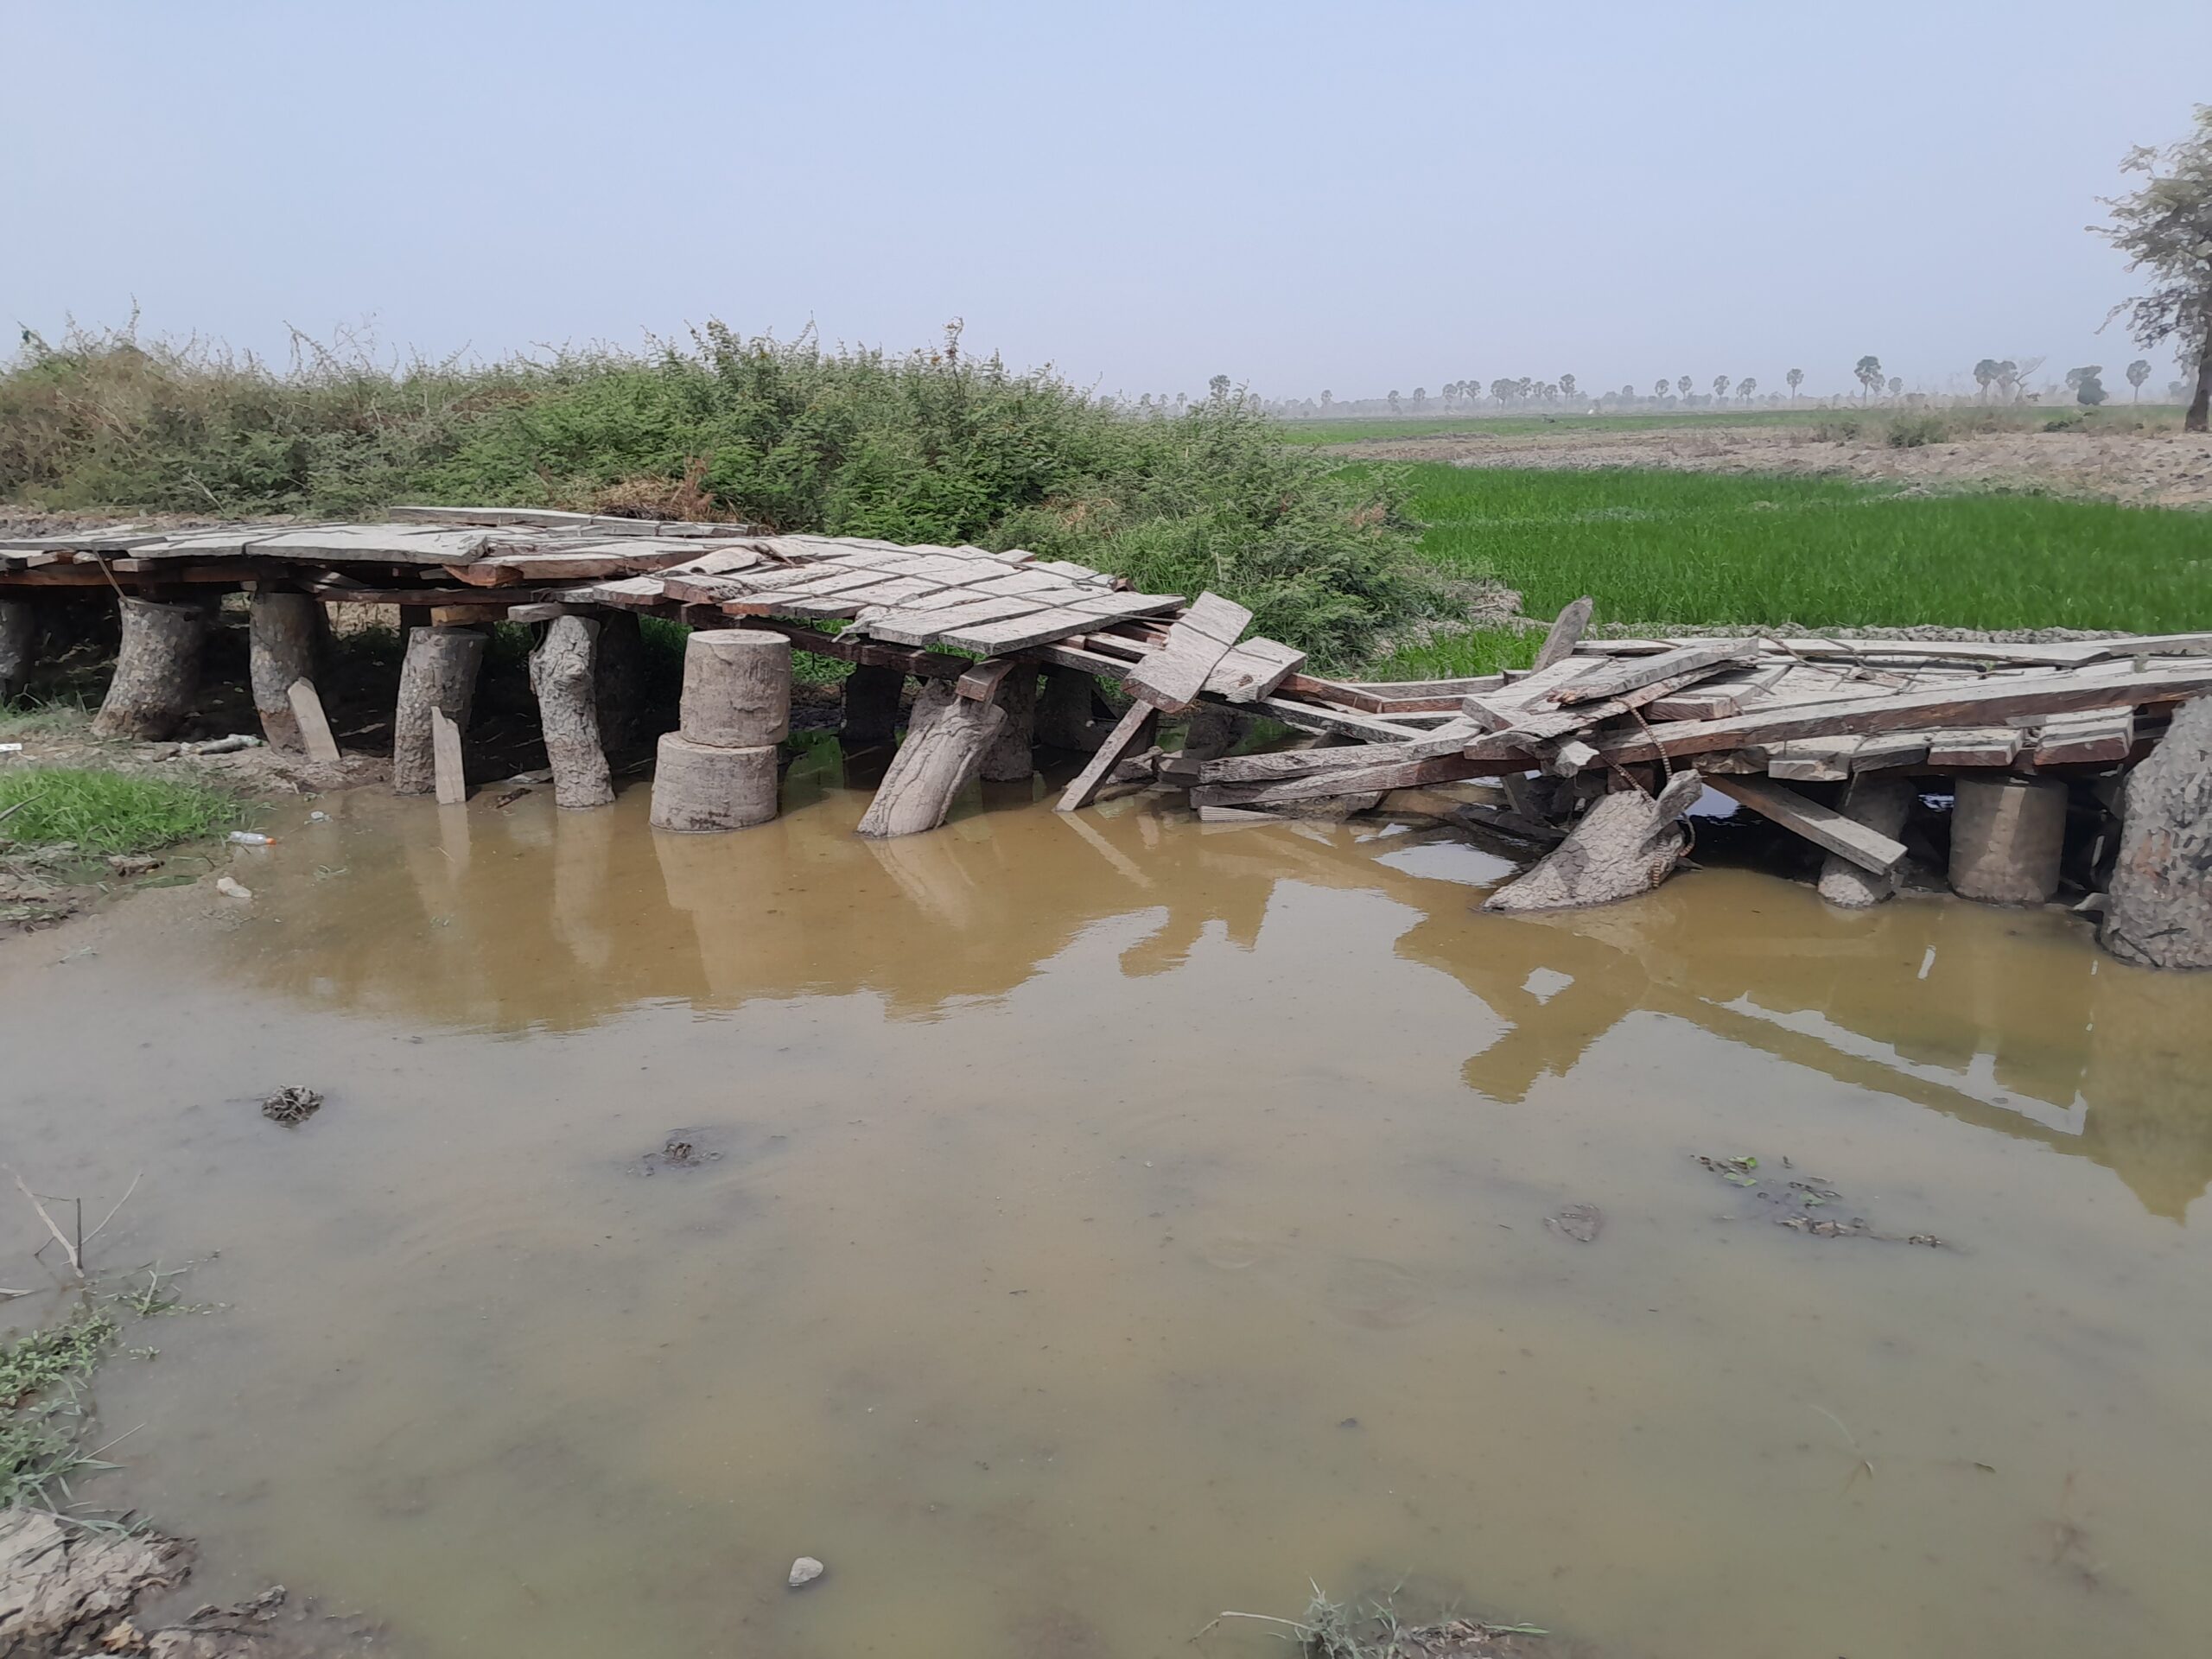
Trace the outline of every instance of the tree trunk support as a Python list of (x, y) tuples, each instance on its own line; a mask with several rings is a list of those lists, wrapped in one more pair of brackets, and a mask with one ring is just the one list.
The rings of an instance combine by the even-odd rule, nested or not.
[(2049, 902), (2056, 893), (2067, 809), (2066, 785), (2049, 778), (1961, 777), (1955, 779), (1949, 868), (1950, 884), (1961, 896), (1996, 905), (2033, 905)]
[(291, 702), (290, 688), (299, 679), (313, 679), (323, 614), (320, 601), (304, 594), (256, 589), (250, 601), (250, 667), (252, 694), (264, 735), (270, 747), (296, 753), (305, 752), (305, 740)]
[(859, 747), (888, 744), (895, 739), (906, 676), (902, 670), (885, 665), (864, 664), (855, 666), (844, 681), (840, 740), (845, 746)]
[(423, 794), (434, 791), (436, 776), (433, 709), (442, 710), (460, 734), (467, 731), (477, 676), (488, 643), (486, 633), (467, 628), (420, 626), (408, 633), (394, 719), (392, 786), (397, 794)]
[(776, 746), (728, 747), (696, 742), (680, 732), (664, 734), (658, 742), (649, 820), (654, 829), (686, 832), (722, 832), (772, 821), (778, 814), (780, 749)]
[(792, 673), (791, 642), (780, 633), (738, 628), (693, 632), (686, 641), (680, 728), (686, 740), (710, 747), (734, 748), (773, 747), (788, 736)]
[(934, 680), (925, 685), (905, 742), (900, 746), (858, 828), (858, 834), (870, 838), (887, 838), (928, 831), (943, 824), (957, 794), (979, 772), (985, 752), (1006, 723), (1007, 713), (995, 702), (959, 697), (952, 682)]
[(1665, 880), (1688, 845), (1688, 834), (1678, 820), (1700, 797), (1703, 784), (1696, 772), (1677, 772), (1656, 798), (1639, 791), (1611, 791), (1594, 801), (1560, 845), (1510, 885), (1493, 893), (1482, 907), (1497, 912), (1530, 912), (1596, 906), (1632, 897), (1652, 889)]
[[(1840, 810), (1845, 816), (1894, 840), (1899, 836), (1917, 791), (1910, 780), (1870, 772), (1855, 775), (1847, 786)], [(1836, 853), (1827, 854), (1818, 881), (1819, 894), (1825, 901), (1842, 908), (1866, 908), (1892, 898), (1897, 890), (1897, 872), (1872, 872)]]
[(1033, 773), (1034, 721), (1039, 697), (1039, 676), (1033, 664), (1017, 664), (1001, 680), (994, 700), (1007, 717), (982, 757), (980, 771), (983, 780), (994, 782), (1027, 782)]
[(168, 603), (126, 595), (119, 600), (123, 634), (114, 674), (92, 729), (97, 737), (154, 739), (168, 736), (188, 712), (196, 690), (207, 628), (207, 613), (199, 602)]
[(580, 810), (607, 804), (613, 800), (609, 768), (601, 738), (595, 700), (596, 647), (601, 625), (584, 616), (567, 615), (553, 619), (530, 658), (530, 678), (539, 706), (542, 729), (552, 773), (556, 803), (561, 808)]

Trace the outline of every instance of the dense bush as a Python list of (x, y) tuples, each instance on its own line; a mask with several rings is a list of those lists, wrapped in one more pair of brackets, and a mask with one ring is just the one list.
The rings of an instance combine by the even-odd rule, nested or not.
[(286, 370), (195, 344), (144, 343), (130, 332), (76, 334), (57, 346), (32, 338), (0, 376), (0, 499), (50, 507), (357, 515), (402, 499), (711, 514), (791, 530), (997, 547), (1017, 545), (1126, 573), (1148, 589), (1190, 594), (1211, 587), (1252, 607), (1258, 630), (1307, 647), (1325, 666), (1351, 663), (1386, 629), (1432, 606), (1435, 583), (1414, 557), (1403, 478), (1390, 469), (1340, 473), (1327, 459), (1286, 448), (1254, 404), (1222, 391), (1176, 416), (1136, 415), (1043, 372), (1020, 372), (963, 354), (956, 331), (938, 349), (899, 355), (741, 335), (713, 324), (689, 341), (638, 354), (595, 350), (493, 364), (379, 363), (369, 352), (300, 343)]

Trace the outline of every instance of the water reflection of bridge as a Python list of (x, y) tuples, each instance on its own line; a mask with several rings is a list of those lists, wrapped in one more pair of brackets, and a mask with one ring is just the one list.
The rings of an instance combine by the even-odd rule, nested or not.
[(1928, 900), (1850, 914), (1827, 910), (1808, 891), (1739, 872), (1709, 871), (1607, 910), (1535, 918), (1470, 916), (1468, 886), (1399, 869), (1378, 856), (1409, 841), (1301, 825), (1222, 828), (1170, 821), (1137, 804), (1084, 817), (1009, 810), (1027, 791), (1012, 785), (935, 835), (877, 842), (850, 835), (861, 797), (843, 790), (834, 745), (794, 766), (783, 817), (737, 837), (652, 836), (637, 791), (610, 812), (556, 815), (536, 800), (510, 814), (478, 806), (441, 811), (435, 841), (419, 816), (397, 819), (313, 901), (320, 927), (291, 954), (241, 963), (239, 972), (305, 987), (327, 1002), (424, 1022), (505, 1032), (586, 1027), (641, 1003), (677, 1001), (708, 1008), (811, 995), (874, 993), (893, 1018), (928, 1018), (958, 1002), (1006, 995), (1100, 920), (1158, 908), (1159, 927), (1121, 958), (1133, 977), (1172, 969), (1211, 925), (1249, 950), (1281, 882), (1380, 893), (1420, 916), (1397, 941), (1397, 955), (1451, 976), (1512, 1027), (1465, 1065), (1468, 1087), (1500, 1101), (1521, 1100), (1540, 1077), (1567, 1074), (1592, 1045), (1639, 1011), (1670, 1016), (1848, 1084), (1903, 1097), (1973, 1124), (2087, 1157), (2115, 1171), (2152, 1212), (2177, 1219), (2212, 1179), (2212, 1118), (2194, 1064), (2211, 1047), (2212, 984), (2117, 964), (2062, 918)]

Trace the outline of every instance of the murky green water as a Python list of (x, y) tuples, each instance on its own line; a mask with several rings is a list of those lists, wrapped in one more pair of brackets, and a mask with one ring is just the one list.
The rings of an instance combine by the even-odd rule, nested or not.
[[(1311, 1579), (1341, 1594), (1405, 1584), (1410, 1611), (1441, 1598), (1650, 1659), (2194, 1652), (2211, 1623), (2212, 1276), (2202, 1194), (2212, 1173), (2212, 981), (2151, 977), (2102, 959), (2066, 919), (1910, 899), (1854, 917), (1764, 877), (1708, 870), (1618, 909), (1531, 922), (1471, 913), (1497, 860), (1378, 827), (1201, 827), (1131, 801), (1071, 820), (1003, 793), (933, 836), (873, 846), (849, 834), (863, 799), (803, 761), (778, 824), (724, 839), (654, 836), (639, 790), (602, 814), (556, 814), (546, 794), (447, 810), (358, 793), (236, 866), (251, 905), (178, 888), (0, 952), (7, 1156), (48, 1192), (138, 1193), (95, 1249), (110, 1264), (204, 1256), (190, 1293), (227, 1306), (133, 1329), (161, 1357), (111, 1364), (98, 1393), (111, 1433), (144, 1421), (106, 1491), (204, 1541), (201, 1598), (283, 1583), (388, 1618), (401, 1649), (427, 1655), (1238, 1656), (1283, 1650), (1254, 1625), (1189, 1638), (1222, 1609), (1295, 1614)], [(1800, 1236), (1692, 1160), (1702, 1151), (1822, 1177), (1881, 1232), (1940, 1235), (1952, 1248)], [(293, 1132), (259, 1116), (262, 1094), (297, 1081), (330, 1103)], [(0, 1283), (22, 1280), (37, 1217), (0, 1205)], [(1546, 1227), (1570, 1203), (1605, 1212), (1594, 1243)], [(712, 1157), (690, 1169), (649, 1158), (676, 1134)], [(799, 1596), (781, 1581), (802, 1552), (830, 1573)]]

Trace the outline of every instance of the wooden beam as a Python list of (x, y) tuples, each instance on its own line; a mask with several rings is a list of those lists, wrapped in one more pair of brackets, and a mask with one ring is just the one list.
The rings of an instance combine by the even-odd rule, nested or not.
[(1235, 646), (1253, 618), (1249, 609), (1211, 592), (1203, 592), (1169, 629), (1166, 644), (1141, 661), (1122, 680), (1123, 690), (1166, 713), (1186, 713), (1205, 689), (1208, 679)]
[(1160, 711), (1149, 704), (1141, 701), (1134, 702), (1059, 798), (1056, 810), (1064, 812), (1076, 811), (1091, 804), (1117, 764), (1148, 742)]
[(336, 764), (343, 759), (313, 681), (303, 677), (295, 680), (287, 691), (288, 699), (300, 729), (304, 750), (311, 760), (324, 764)]
[(429, 709), (432, 736), (435, 801), (442, 805), (462, 804), (467, 799), (459, 726), (443, 708), (434, 705)]
[(1709, 786), (1796, 834), (1872, 873), (1884, 875), (1896, 869), (1908, 855), (1905, 845), (1821, 804), (1779, 785), (1725, 774), (1707, 774), (1703, 781)]

